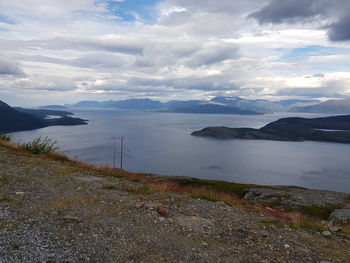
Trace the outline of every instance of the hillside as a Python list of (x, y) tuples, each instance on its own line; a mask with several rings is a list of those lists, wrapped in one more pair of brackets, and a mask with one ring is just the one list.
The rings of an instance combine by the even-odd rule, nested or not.
[(39, 128), (44, 127), (44, 126), (41, 119), (33, 115), (26, 113), (20, 112), (14, 109), (5, 103), (1, 101), (0, 102), (0, 133), (3, 132), (10, 132), (22, 130), (26, 130)]
[[(74, 113), (63, 111), (40, 109), (33, 109), (13, 108), (0, 100), (0, 133), (7, 133), (19, 131), (36, 129), (50, 126), (63, 125), (82, 125), (87, 124), (87, 120), (81, 120), (83, 119), (68, 117)], [(60, 118), (49, 119), (45, 118), (50, 115), (60, 116)]]
[(250, 100), (244, 99), (237, 97), (216, 97), (210, 100), (214, 102), (220, 103), (227, 106), (232, 107), (249, 110), (260, 111), (271, 111), (276, 112), (285, 110), (284, 109), (284, 107), (280, 104), (278, 102), (274, 102), (265, 100)]
[(296, 112), (315, 113), (346, 114), (350, 114), (350, 99), (344, 99), (342, 100), (331, 100), (321, 103), (309, 106), (301, 107), (294, 107), (289, 110), (291, 112)]
[[(347, 225), (337, 227), (334, 223), (311, 220), (304, 224), (301, 217), (296, 213), (282, 213), (278, 209), (257, 205), (250, 205), (236, 198), (229, 199), (227, 194), (215, 195), (204, 188), (199, 188), (170, 184), (168, 179), (118, 171), (113, 172), (67, 161), (57, 161), (8, 150), (0, 146), (0, 236), (0, 257), (2, 262), (20, 263), (27, 262), (84, 262), (88, 263), (141, 262), (296, 262), (349, 262), (350, 254), (349, 248), (350, 238)], [(244, 185), (225, 184), (213, 181), (209, 183), (215, 186), (223, 185), (227, 189), (243, 189)], [(348, 196), (320, 190), (318, 199), (322, 202), (321, 196), (331, 195), (335, 199)], [(192, 179), (179, 178), (178, 182), (194, 183), (198, 186), (206, 182)], [(296, 187), (296, 191), (309, 191)], [(193, 190), (191, 194), (180, 193)], [(217, 202), (211, 202), (203, 199), (209, 199)], [(256, 189), (251, 196), (256, 196)]]
[(212, 137), (224, 139), (254, 139), (269, 140), (292, 141), (303, 141), (307, 140), (316, 141), (322, 141), (346, 143), (350, 143), (350, 115), (345, 115), (343, 116), (335, 116), (311, 119), (294, 117), (290, 118), (283, 118), (268, 124), (260, 129), (244, 128), (212, 127), (208, 127), (198, 131), (193, 131), (192, 136)]

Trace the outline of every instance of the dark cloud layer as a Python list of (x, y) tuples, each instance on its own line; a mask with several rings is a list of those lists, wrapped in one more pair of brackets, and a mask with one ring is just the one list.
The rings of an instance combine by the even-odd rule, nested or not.
[(9, 60), (11, 59), (0, 58), (0, 75), (16, 75), (21, 76), (25, 75), (25, 74), (17, 62), (13, 61)]
[(330, 27), (328, 33), (329, 39), (333, 41), (346, 41), (350, 40), (350, 17), (347, 13), (347, 15), (343, 17), (338, 21), (330, 25)]
[(319, 18), (324, 23), (328, 21), (333, 21), (327, 26), (329, 39), (332, 41), (346, 41), (350, 40), (350, 19), (349, 15), (350, 7), (350, 0), (305, 0), (301, 1), (295, 0), (273, 0), (261, 9), (249, 15), (249, 17), (255, 18), (260, 24), (270, 23), (274, 24), (289, 23), (303, 23), (306, 21), (314, 21)]
[(319, 0), (305, 0), (301, 1), (291, 0), (272, 0), (269, 4), (265, 6), (260, 10), (256, 12), (251, 14), (250, 16), (258, 20), (259, 23), (273, 23), (275, 24), (285, 22), (294, 22), (297, 20), (313, 17), (319, 14), (324, 12), (326, 5), (321, 5)]

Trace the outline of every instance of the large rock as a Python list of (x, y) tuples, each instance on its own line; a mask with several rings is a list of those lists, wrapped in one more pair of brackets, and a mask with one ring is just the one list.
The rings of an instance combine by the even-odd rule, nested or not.
[(314, 190), (297, 187), (276, 187), (276, 189), (252, 188), (248, 192), (244, 197), (246, 200), (259, 203), (270, 203), (282, 206), (344, 206), (349, 204), (348, 198), (348, 194), (329, 191), (318, 190)]
[(332, 212), (329, 218), (330, 220), (335, 221), (350, 222), (350, 208), (346, 208), (342, 209), (337, 209)]

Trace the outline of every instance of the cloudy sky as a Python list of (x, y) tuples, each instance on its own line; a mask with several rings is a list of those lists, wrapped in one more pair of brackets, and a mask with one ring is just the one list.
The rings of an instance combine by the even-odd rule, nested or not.
[(71, 103), (81, 100), (112, 100), (147, 97), (164, 101), (174, 99), (206, 99), (215, 96), (240, 96), (246, 98), (263, 98), (273, 100), (292, 98), (314, 98), (323, 99), (348, 97), (350, 93), (350, 0), (96, 0), (0, 0), (0, 99), (12, 105), (34, 105)]

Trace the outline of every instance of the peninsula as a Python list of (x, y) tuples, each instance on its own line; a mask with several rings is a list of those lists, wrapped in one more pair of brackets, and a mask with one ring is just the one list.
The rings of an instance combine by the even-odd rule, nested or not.
[[(65, 111), (50, 110), (38, 109), (32, 109), (14, 108), (1, 101), (0, 102), (0, 133), (7, 133), (19, 131), (36, 129), (50, 126), (81, 125), (87, 124), (87, 121), (79, 118), (70, 117), (73, 113)], [(49, 116), (55, 116), (53, 118)]]
[(260, 129), (246, 128), (213, 127), (208, 127), (194, 132), (190, 135), (206, 137), (212, 137), (222, 139), (244, 139), (267, 140), (290, 141), (323, 141), (345, 143), (350, 143), (350, 115), (344, 115), (340, 116), (335, 116), (311, 119), (295, 117), (287, 118), (283, 118), (268, 124)]

